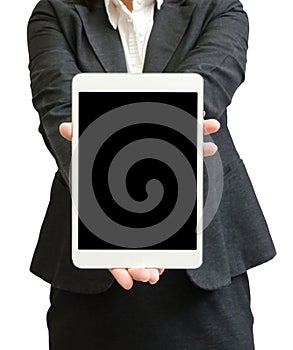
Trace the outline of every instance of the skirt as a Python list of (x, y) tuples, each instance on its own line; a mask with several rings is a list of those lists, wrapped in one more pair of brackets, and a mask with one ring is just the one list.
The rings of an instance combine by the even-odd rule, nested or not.
[(145, 282), (135, 281), (133, 287), (129, 290), (123, 289), (115, 280), (113, 284), (107, 291), (97, 294), (81, 294), (58, 289), (51, 286), (50, 295), (50, 305), (46, 317), (49, 334), (50, 350), (112, 350), (116, 349), (139, 350), (249, 350), (254, 350), (253, 329), (253, 317), (250, 306), (250, 293), (247, 273), (234, 277), (231, 284), (214, 291), (206, 291), (199, 288), (191, 281), (183, 269), (166, 269), (155, 286)]

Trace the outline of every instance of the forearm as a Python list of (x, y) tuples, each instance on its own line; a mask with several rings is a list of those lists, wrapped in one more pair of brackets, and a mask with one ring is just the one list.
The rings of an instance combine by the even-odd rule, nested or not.
[(47, 1), (41, 1), (35, 8), (29, 20), (27, 30), (27, 34), (29, 58), (29, 68), (31, 81), (32, 101), (35, 108), (39, 114), (40, 120), (39, 131), (42, 135), (46, 146), (53, 156), (65, 181), (69, 187), (69, 173), (71, 158), (71, 143), (60, 136), (59, 125), (65, 121), (71, 121), (71, 82), (74, 75), (80, 72), (73, 53), (65, 40), (51, 6)]

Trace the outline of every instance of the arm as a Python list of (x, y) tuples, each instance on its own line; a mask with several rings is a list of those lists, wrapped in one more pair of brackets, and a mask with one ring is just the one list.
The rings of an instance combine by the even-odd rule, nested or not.
[[(71, 138), (66, 139), (62, 137), (59, 131), (60, 124), (71, 121), (71, 81), (74, 75), (80, 72), (77, 66), (73, 53), (67, 43), (62, 33), (56, 17), (52, 8), (47, 0), (42, 0), (36, 6), (29, 20), (27, 33), (28, 37), (29, 62), (29, 66), (33, 99), (33, 104), (40, 117), (40, 123), (39, 130), (49, 150), (54, 157), (67, 185), (70, 185), (69, 180), (69, 170), (71, 158)], [(146, 282), (153, 284), (157, 282), (164, 269), (109, 269), (109, 271), (120, 285), (129, 290), (133, 284), (133, 279)], [(103, 278), (104, 270), (99, 270), (100, 274), (97, 273), (97, 278)]]
[(222, 0), (215, 2), (206, 2), (208, 7), (214, 7), (205, 9), (207, 15), (203, 23), (201, 34), (185, 58), (177, 68), (177, 72), (192, 72), (201, 74), (204, 79), (205, 87), (205, 109), (207, 118), (220, 118), (230, 103), (236, 90), (245, 79), (246, 57), (248, 42), (249, 25), (247, 16), (243, 9), (242, 4), (237, 0)]
[(54, 158), (67, 185), (69, 186), (69, 172), (71, 157), (71, 143), (63, 138), (59, 132), (59, 123), (66, 121), (71, 121), (71, 81), (74, 75), (80, 72), (77, 65), (74, 55), (63, 35), (52, 7), (48, 1), (42, 0), (35, 7), (29, 20), (27, 30), (27, 34), (29, 57), (29, 66), (31, 82), (32, 98), (33, 105), (39, 114), (40, 119), (39, 130), (47, 147)]

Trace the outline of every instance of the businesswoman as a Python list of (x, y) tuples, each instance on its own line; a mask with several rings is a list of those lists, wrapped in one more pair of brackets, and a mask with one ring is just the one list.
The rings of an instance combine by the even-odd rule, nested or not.
[[(34, 9), (28, 23), (28, 50), (33, 104), (40, 116), (39, 130), (58, 167), (51, 187), (50, 200), (29, 271), (51, 284), (50, 297), (51, 305), (47, 314), (50, 348), (54, 350), (95, 349), (196, 349), (201, 350), (254, 349), (253, 332), (253, 317), (250, 307), (250, 295), (247, 270), (275, 257), (275, 249), (265, 220), (243, 162), (235, 148), (227, 126), (227, 109), (238, 86), (244, 81), (248, 35), (248, 19), (239, 0), (111, 0), (40, 0)], [(204, 231), (204, 261), (199, 269), (165, 269), (161, 266), (155, 269), (79, 269), (71, 262), (71, 201), (69, 175), (71, 152), (71, 80), (79, 72), (155, 72), (200, 73), (205, 80), (205, 134), (212, 134), (222, 161), (224, 173), (224, 186), (221, 201), (216, 214)], [(205, 145), (205, 154), (212, 166), (216, 147), (211, 143)], [(215, 183), (218, 169), (214, 166)], [(212, 186), (209, 191), (217, 191)]]

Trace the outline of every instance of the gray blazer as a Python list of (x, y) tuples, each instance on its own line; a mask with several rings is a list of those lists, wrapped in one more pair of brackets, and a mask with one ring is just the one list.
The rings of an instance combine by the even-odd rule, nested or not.
[[(165, 0), (160, 10), (155, 12), (154, 24), (147, 48), (144, 72), (196, 72), (203, 76), (205, 84), (205, 104), (206, 118), (217, 118), (221, 123), (221, 130), (213, 137), (218, 146), (224, 169), (224, 191), (220, 205), (215, 216), (204, 232), (204, 263), (199, 269), (186, 269), (187, 276), (198, 286), (207, 290), (213, 290), (230, 283), (231, 278), (274, 257), (275, 249), (265, 220), (243, 162), (236, 150), (227, 126), (227, 116), (226, 109), (239, 85), (244, 82), (248, 33), (248, 19), (239, 0)], [(69, 170), (71, 155), (71, 143), (61, 137), (58, 130), (59, 123), (71, 120), (71, 81), (74, 75), (80, 72), (126, 72), (125, 59), (118, 32), (111, 27), (106, 14), (103, 0), (98, 0), (91, 11), (79, 0), (40, 0), (34, 9), (28, 23), (28, 38), (29, 66), (33, 104), (40, 117), (39, 130), (47, 147), (55, 159), (58, 167), (51, 187), (50, 200), (30, 267), (30, 271), (56, 287), (77, 292), (93, 293), (107, 290), (113, 282), (113, 275), (106, 269), (78, 269), (71, 262), (71, 196), (69, 188)], [(208, 160), (213, 165), (213, 157)]]

